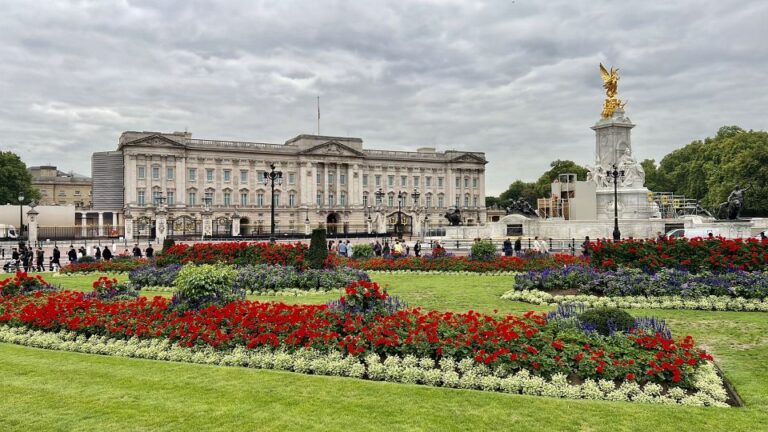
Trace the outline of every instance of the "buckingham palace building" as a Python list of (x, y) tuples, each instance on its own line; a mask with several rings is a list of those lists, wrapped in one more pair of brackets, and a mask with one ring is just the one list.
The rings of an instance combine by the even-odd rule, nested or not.
[[(463, 224), (472, 225), (485, 221), (485, 156), (483, 152), (441, 151), (426, 147), (413, 151), (397, 151), (365, 149), (361, 138), (300, 135), (282, 144), (196, 139), (188, 132), (161, 133), (128, 131), (121, 134), (116, 151), (94, 153), (92, 158), (93, 190), (93, 211), (111, 213), (115, 224), (124, 226), (126, 239), (164, 237), (178, 238), (208, 235), (215, 237), (241, 236), (245, 237), (269, 234), (273, 203), (275, 232), (305, 234), (312, 228), (325, 227), (331, 233), (342, 234), (395, 232), (396, 224), (405, 235), (417, 236), (448, 225), (445, 213), (459, 208)], [(272, 179), (265, 176), (272, 172), (281, 176), (274, 175), (274, 195)]]

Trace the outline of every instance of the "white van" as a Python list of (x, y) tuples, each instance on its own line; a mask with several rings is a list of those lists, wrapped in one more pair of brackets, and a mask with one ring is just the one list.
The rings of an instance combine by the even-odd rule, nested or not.
[(5, 240), (9, 239), (13, 240), (18, 238), (18, 236), (15, 227), (12, 225), (0, 224), (0, 239)]
[(750, 231), (741, 232), (741, 230), (723, 229), (719, 227), (697, 227), (695, 228), (677, 229), (669, 231), (666, 236), (669, 238), (680, 238), (684, 237), (689, 239), (698, 237), (705, 238), (709, 237), (710, 233), (711, 233), (713, 237), (734, 238), (746, 238), (750, 237)]

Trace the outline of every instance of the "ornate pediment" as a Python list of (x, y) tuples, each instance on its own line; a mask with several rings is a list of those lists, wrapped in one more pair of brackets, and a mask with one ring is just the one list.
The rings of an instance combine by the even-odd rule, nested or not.
[(363, 153), (344, 144), (334, 141), (330, 141), (311, 147), (299, 153), (303, 155), (329, 156), (334, 157), (364, 157)]
[(464, 153), (453, 158), (450, 162), (460, 162), (481, 163), (486, 164), (487, 162), (485, 159), (473, 154), (469, 153)]
[(157, 148), (175, 148), (182, 149), (186, 147), (183, 144), (168, 138), (162, 135), (156, 134), (144, 137), (131, 141), (123, 143), (120, 147), (129, 146), (147, 146)]

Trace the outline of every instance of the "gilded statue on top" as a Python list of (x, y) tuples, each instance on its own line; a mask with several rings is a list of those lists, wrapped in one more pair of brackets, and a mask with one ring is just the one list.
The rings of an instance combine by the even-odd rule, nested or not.
[(604, 102), (602, 113), (601, 112), (602, 118), (610, 118), (617, 109), (623, 108), (624, 104), (622, 101), (617, 98), (617, 90), (619, 78), (618, 69), (611, 68), (609, 72), (600, 62), (600, 71), (602, 80), (603, 80), (607, 98)]

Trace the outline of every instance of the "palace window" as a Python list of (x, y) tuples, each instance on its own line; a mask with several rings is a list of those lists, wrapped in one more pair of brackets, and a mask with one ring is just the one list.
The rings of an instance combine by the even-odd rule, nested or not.
[(333, 207), (335, 204), (335, 198), (334, 194), (329, 192), (328, 197), (328, 203), (329, 207)]
[(426, 208), (431, 208), (432, 206), (432, 197), (431, 195), (427, 195), (425, 199), (426, 201)]
[(402, 176), (400, 177), (401, 183), (401, 187), (406, 187), (407, 185), (407, 176)]
[(388, 197), (388, 205), (389, 207), (393, 207), (394, 205), (394, 196), (390, 194)]
[(443, 179), (444, 181), (443, 177), (438, 177), (438, 187), (441, 188), (443, 187)]
[(456, 177), (455, 180), (455, 184), (456, 188), (459, 188), (461, 185), (460, 181), (462, 180), (458, 177)]
[(246, 192), (241, 192), (240, 195), (240, 205), (243, 206), (247, 206), (248, 204), (248, 193)]
[(296, 194), (292, 193), (290, 193), (289, 196), (288, 206), (291, 208), (295, 207), (296, 205)]
[(209, 168), (207, 169), (206, 170), (206, 181), (210, 183), (214, 181), (214, 170), (215, 169)]
[(143, 166), (138, 166), (137, 169), (137, 178), (140, 179), (145, 179), (145, 167)]
[(212, 205), (214, 204), (214, 193), (212, 192), (205, 192), (205, 203)]
[(368, 205), (368, 195), (366, 192), (362, 197), (362, 201), (363, 207), (367, 207)]
[(460, 207), (460, 197), (461, 196), (457, 195), (455, 197), (455, 205), (456, 207)]
[(138, 191), (137, 192), (137, 203), (142, 206), (145, 205), (145, 191), (141, 190), (140, 190)]
[(413, 179), (413, 184), (414, 188), (419, 188), (420, 186), (420, 177), (418, 176), (414, 176)]
[(230, 182), (231, 180), (231, 170), (229, 169), (224, 169), (223, 172), (223, 178), (224, 182)]
[(328, 183), (329, 185), (333, 185), (334, 183), (334, 173), (328, 173)]
[(474, 177), (472, 181), (473, 187), (473, 188), (477, 188), (478, 186), (478, 178), (476, 177)]
[(367, 174), (363, 174), (362, 179), (362, 183), (363, 187), (367, 187), (368, 185), (368, 176)]
[(294, 185), (296, 181), (296, 174), (294, 173), (289, 173), (288, 176), (288, 184), (290, 185)]
[(438, 195), (438, 208), (443, 208), (444, 206), (444, 198), (441, 194), (439, 197)]
[(175, 169), (172, 167), (167, 167), (166, 170), (166, 179), (169, 180), (174, 180), (175, 174)]
[(346, 206), (346, 194), (343, 192), (341, 192), (339, 198), (339, 203), (342, 207)]
[(428, 176), (426, 177), (425, 178), (425, 187), (431, 187), (432, 183), (432, 177)]
[(275, 192), (273, 196), (274, 202), (273, 204), (275, 208), (280, 206), (280, 194), (279, 192)]
[(464, 188), (468, 188), (469, 186), (469, 177), (465, 177), (464, 180)]
[(257, 207), (264, 207), (264, 193), (260, 192), (261, 193), (257, 193), (256, 198), (256, 203)]
[(195, 206), (196, 204), (196, 192), (188, 192), (188, 197), (187, 204), (190, 206)]
[(175, 192), (173, 191), (167, 191), (166, 196), (167, 194), (167, 205), (169, 205), (170, 206), (175, 204)]
[(248, 171), (246, 170), (241, 170), (240, 173), (240, 184), (247, 184), (248, 182)]
[(323, 184), (322, 183), (322, 177), (323, 179), (322, 173), (318, 171), (317, 175), (316, 176), (316, 183), (319, 185)]
[(153, 205), (157, 206), (160, 205), (162, 197), (162, 192), (160, 191), (153, 191), (152, 195), (152, 199)]
[(188, 177), (189, 181), (196, 181), (196, 177), (197, 171), (195, 168), (189, 168), (188, 171)]
[(160, 167), (158, 166), (153, 166), (152, 169), (152, 179), (155, 180), (159, 180), (160, 178)]
[(224, 206), (228, 207), (231, 206), (231, 193), (229, 192), (224, 192), (223, 197), (223, 202)]
[(316, 198), (316, 204), (318, 207), (322, 207), (323, 203), (323, 194), (321, 193), (317, 193)]
[(346, 185), (346, 175), (342, 173), (343, 174), (339, 174), (339, 179), (340, 185)]
[(393, 175), (389, 175), (388, 178), (388, 185), (389, 187), (393, 187), (394, 185), (394, 180), (395, 176)]

